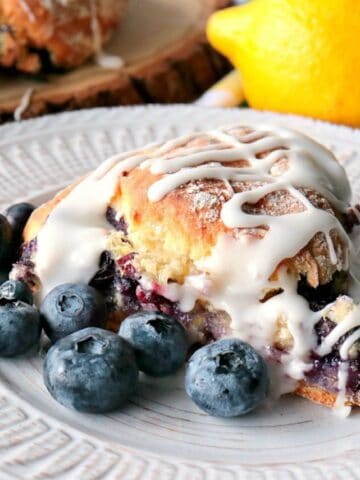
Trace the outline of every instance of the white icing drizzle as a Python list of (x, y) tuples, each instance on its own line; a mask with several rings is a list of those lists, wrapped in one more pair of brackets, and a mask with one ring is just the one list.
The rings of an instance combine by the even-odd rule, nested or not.
[[(315, 348), (316, 340), (313, 329), (315, 321), (315, 315), (309, 312), (309, 307), (305, 299), (296, 293), (297, 280), (283, 269), (281, 276), (277, 282), (268, 282), (262, 268), (254, 262), (249, 262), (247, 256), (254, 259), (255, 252), (247, 249), (256, 245), (259, 241), (252, 240), (246, 245), (246, 236), (238, 241), (227, 236), (223, 236), (216, 246), (212, 255), (197, 266), (208, 272), (212, 281), (213, 287), (205, 298), (217, 309), (226, 311), (231, 316), (233, 334), (241, 339), (250, 343), (262, 352), (264, 347), (273, 344), (276, 321), (283, 316), (294, 339), (294, 344), (290, 353), (282, 356), (284, 373), (292, 378), (301, 379), (305, 370), (309, 369), (308, 360), (309, 351)], [(263, 303), (258, 302), (264, 285), (275, 289), (281, 287), (285, 291)], [(317, 312), (317, 320), (321, 316)]]
[[(340, 353), (340, 357), (345, 360), (347, 360), (349, 355), (349, 352), (354, 343), (359, 339), (360, 339), (360, 329), (357, 329), (345, 340), (341, 346), (339, 351)], [(360, 327), (360, 318), (359, 321), (356, 327)]]
[[(44, 295), (55, 285), (69, 281), (89, 281), (97, 270), (100, 254), (104, 250), (110, 228), (105, 219), (105, 211), (116, 188), (118, 176), (123, 172), (138, 167), (162, 175), (147, 191), (150, 202), (157, 202), (174, 189), (193, 180), (202, 179), (221, 179), (233, 196), (222, 205), (221, 219), (228, 228), (237, 229), (237, 239), (229, 235), (220, 236), (209, 257), (199, 260), (196, 265), (200, 274), (187, 276), (183, 285), (171, 284), (164, 286), (164, 296), (179, 303), (183, 311), (190, 311), (198, 299), (208, 301), (214, 309), (225, 311), (230, 316), (233, 335), (251, 343), (260, 350), (273, 344), (277, 322), (283, 319), (291, 334), (293, 345), (289, 352), (282, 356), (282, 382), (276, 386), (279, 393), (289, 392), (311, 367), (308, 354), (313, 351), (325, 356), (341, 336), (360, 323), (351, 314), (332, 331), (317, 349), (314, 326), (324, 312), (311, 312), (305, 299), (297, 294), (297, 279), (283, 268), (276, 282), (268, 280), (282, 260), (295, 256), (318, 232), (323, 232), (328, 245), (331, 262), (335, 265), (339, 262), (330, 234), (335, 228), (351, 251), (350, 240), (335, 216), (324, 210), (315, 207), (297, 187), (309, 188), (322, 194), (332, 204), (344, 212), (350, 199), (350, 187), (344, 170), (327, 150), (303, 135), (285, 129), (256, 125), (255, 130), (236, 139), (225, 129), (208, 132), (207, 137), (215, 142), (202, 147), (185, 147), (186, 143), (195, 138), (196, 134), (175, 139), (154, 150), (154, 144), (145, 150), (112, 157), (84, 180), (53, 210), (38, 236), (36, 270), (42, 282)], [(285, 189), (305, 207), (302, 212), (276, 216), (247, 214), (243, 210), (243, 204), (256, 202), (268, 194)], [(230, 181), (264, 182), (259, 188), (234, 194)], [(265, 225), (269, 228), (262, 239), (254, 239), (245, 229)], [(345, 362), (339, 370), (339, 397), (346, 394)], [(265, 288), (283, 289), (281, 293), (263, 303), (259, 301)], [(279, 175), (272, 171), (277, 162), (284, 157), (288, 168)], [(355, 338), (353, 333), (344, 344), (342, 354), (346, 356)], [(248, 166), (241, 168), (232, 167), (231, 162), (236, 160), (248, 161)], [(143, 286), (152, 284), (144, 275)], [(264, 158), (259, 158), (259, 154), (270, 151)]]
[(36, 17), (33, 11), (27, 2), (27, 0), (20, 0), (20, 4), (22, 8), (28, 16), (31, 22), (35, 22), (36, 21)]
[(142, 152), (136, 151), (111, 157), (73, 189), (57, 206), (51, 213), (37, 237), (36, 271), (42, 283), (41, 300), (51, 289), (60, 284), (68, 282), (88, 282), (97, 270), (101, 253), (106, 249), (107, 237), (110, 227), (105, 217), (107, 208), (116, 188), (118, 177), (122, 172), (133, 169), (146, 158)]
[(53, 11), (57, 3), (64, 7), (68, 7), (77, 2), (77, 0), (42, 0), (43, 5), (48, 9)]
[(97, 15), (97, 11), (96, 0), (90, 0), (91, 24), (93, 43), (95, 54), (95, 60), (98, 65), (104, 68), (117, 70), (124, 66), (124, 60), (120, 56), (112, 55), (105, 53), (102, 46), (102, 42), (100, 26)]
[(97, 11), (96, 0), (90, 0), (91, 21), (91, 25), (93, 41), (94, 51), (98, 54), (101, 52), (102, 48), (102, 44), (100, 27), (99, 22), (97, 16)]
[[(330, 152), (320, 145), (300, 134), (283, 128), (271, 128), (267, 126), (257, 125), (257, 137), (261, 131), (265, 136), (250, 143), (242, 143), (243, 138), (248, 141), (247, 135), (239, 140), (221, 130), (208, 132), (210, 137), (227, 143), (232, 149), (224, 149), (224, 145), (214, 145), (207, 147), (207, 155), (190, 152), (168, 158), (163, 157), (165, 153), (174, 148), (180, 146), (191, 139), (191, 136), (167, 142), (158, 153), (159, 158), (146, 161), (141, 168), (149, 168), (153, 174), (175, 172), (186, 183), (186, 177), (183, 173), (183, 169), (188, 166), (193, 167), (210, 160), (214, 160), (224, 163), (240, 159), (246, 159), (251, 165), (250, 169), (243, 168), (237, 169), (240, 175), (249, 173), (254, 176), (267, 175), (270, 180), (275, 178), (269, 172), (271, 166), (280, 158), (286, 155), (291, 166), (281, 177), (281, 181), (295, 185), (300, 181), (302, 187), (308, 187), (325, 194), (327, 198), (331, 197), (331, 201), (337, 200), (344, 206), (350, 199), (350, 187), (343, 169), (337, 162)], [(256, 155), (270, 149), (278, 149), (263, 159), (259, 160)], [(223, 166), (224, 173), (229, 167)]]
[(20, 121), (24, 112), (29, 108), (31, 101), (32, 96), (34, 92), (34, 88), (30, 88), (25, 91), (25, 92), (21, 99), (19, 104), (15, 110), (14, 113), (14, 120), (16, 121)]
[(347, 392), (346, 392), (349, 373), (349, 362), (348, 362), (351, 349), (355, 342), (360, 339), (360, 312), (359, 307), (356, 306), (350, 311), (342, 321), (332, 330), (328, 336), (324, 338), (317, 351), (321, 355), (325, 355), (331, 352), (333, 346), (341, 337), (343, 335), (353, 329), (355, 331), (344, 340), (339, 350), (341, 360), (339, 365), (338, 374), (338, 394), (334, 405), (335, 409), (335, 413), (341, 417), (347, 417), (351, 411), (351, 407), (346, 404), (347, 396)]
[[(321, 344), (316, 351), (321, 357), (330, 353), (334, 344), (346, 333), (352, 329), (360, 326), (360, 322), (359, 311), (356, 309), (352, 309), (349, 313), (324, 339)], [(343, 349), (340, 353), (342, 358), (346, 358), (347, 354), (347, 350)]]
[(346, 390), (348, 375), (348, 370), (349, 366), (347, 362), (341, 362), (339, 366), (338, 375), (338, 394), (334, 405), (335, 409), (335, 413), (339, 416), (343, 418), (348, 416), (351, 411), (351, 407), (345, 404), (346, 400)]
[(102, 51), (96, 55), (96, 63), (100, 66), (106, 69), (111, 69), (116, 70), (122, 68), (125, 64), (123, 59), (120, 57), (116, 55), (111, 55)]

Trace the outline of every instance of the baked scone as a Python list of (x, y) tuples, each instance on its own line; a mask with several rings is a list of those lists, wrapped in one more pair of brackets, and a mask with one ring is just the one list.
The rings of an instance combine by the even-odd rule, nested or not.
[(101, 47), (110, 37), (112, 33), (118, 26), (123, 16), (127, 0), (0, 0), (0, 67), (13, 68), (26, 73), (36, 73), (49, 66), (67, 69), (77, 67), (93, 55), (100, 53)]
[(139, 309), (161, 310), (177, 317), (188, 329), (194, 344), (202, 344), (224, 336), (236, 336), (250, 343), (266, 357), (274, 372), (272, 388), (280, 394), (294, 391), (312, 400), (329, 405), (360, 405), (358, 338), (360, 319), (359, 308), (349, 296), (352, 250), (346, 213), (349, 206), (351, 191), (345, 172), (330, 152), (307, 137), (286, 129), (261, 125), (226, 127), (205, 133), (196, 133), (161, 144), (155, 144), (110, 158), (95, 171), (63, 191), (33, 213), (26, 227), (21, 259), (13, 268), (12, 277), (25, 281), (41, 298), (56, 285), (67, 282), (88, 282), (103, 292), (110, 308), (109, 328), (116, 328), (124, 316)]

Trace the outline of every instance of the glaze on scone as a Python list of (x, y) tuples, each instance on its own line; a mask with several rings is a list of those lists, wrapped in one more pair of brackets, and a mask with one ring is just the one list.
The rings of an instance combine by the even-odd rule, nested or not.
[(35, 73), (50, 67), (63, 68), (73, 68), (78, 66), (93, 55), (100, 54), (103, 46), (120, 23), (128, 0), (1, 0), (0, 5), (0, 67), (13, 68), (28, 73)]
[[(13, 277), (24, 279), (37, 291), (40, 298), (56, 285), (68, 281), (86, 281), (104, 291), (113, 312), (109, 321), (113, 325), (129, 312), (142, 308), (161, 310), (174, 315), (187, 326), (194, 342), (202, 343), (227, 335), (235, 335), (253, 344), (281, 371), (281, 381), (276, 387), (280, 394), (298, 389), (299, 393), (314, 399), (313, 389), (319, 391), (323, 386), (314, 372), (327, 354), (320, 354), (325, 330), (333, 330), (325, 305), (335, 301), (336, 297), (347, 292), (351, 243), (345, 228), (345, 213), (350, 200), (350, 187), (345, 173), (330, 152), (302, 135), (280, 128), (258, 126), (233, 127), (192, 135), (118, 156), (108, 160), (94, 172), (34, 212), (26, 228), (22, 260), (13, 268)], [(335, 399), (339, 389), (338, 379), (349, 362), (339, 352), (334, 363), (335, 377), (328, 381), (323, 392)], [(342, 402), (359, 403), (355, 392), (345, 392)], [(342, 335), (349, 336), (353, 333), (349, 326)], [(330, 353), (336, 350), (335, 340), (330, 346)], [(318, 296), (318, 306), (312, 301)]]

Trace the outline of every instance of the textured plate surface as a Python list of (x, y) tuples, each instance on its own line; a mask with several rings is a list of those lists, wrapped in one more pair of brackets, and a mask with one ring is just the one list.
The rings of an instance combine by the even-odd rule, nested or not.
[[(182, 387), (182, 375), (160, 381), (143, 378), (138, 392), (125, 409), (115, 414), (94, 416), (75, 413), (60, 406), (47, 394), (41, 377), (42, 359), (34, 353), (17, 359), (0, 361), (0, 479), (64, 478), (81, 479), (161, 480), (310, 479), (360, 479), (359, 452), (360, 414), (355, 412), (346, 420), (339, 419), (329, 410), (297, 398), (285, 398), (275, 405), (268, 405), (255, 413), (235, 420), (223, 420), (206, 416), (187, 399)], [(180, 107), (145, 107), (92, 110), (41, 118), (33, 121), (3, 126), (0, 131), (0, 207), (24, 199), (39, 203), (113, 153), (130, 149), (151, 141), (166, 139), (176, 135), (228, 123), (253, 121), (270, 122), (295, 128), (309, 134), (332, 149), (346, 168), (351, 179), (355, 201), (360, 197), (360, 131), (296, 117), (257, 112), (245, 109), (233, 110), (208, 110)]]

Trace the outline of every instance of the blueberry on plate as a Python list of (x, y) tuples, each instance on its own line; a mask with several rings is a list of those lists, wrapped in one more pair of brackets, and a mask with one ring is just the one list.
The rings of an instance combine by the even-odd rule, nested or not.
[(102, 295), (93, 288), (86, 284), (65, 283), (56, 287), (48, 293), (41, 305), (40, 309), (44, 330), (53, 343), (54, 342), (74, 332), (87, 327), (103, 327), (105, 323), (106, 311), (105, 301)]
[(237, 339), (224, 339), (203, 347), (196, 351), (189, 360), (185, 378), (185, 388), (187, 393), (199, 408), (211, 415), (219, 417), (232, 417), (245, 414), (256, 408), (265, 398), (268, 392), (269, 382), (266, 364), (261, 356), (248, 344)]
[(24, 302), (19, 301), (0, 306), (0, 357), (9, 357), (21, 354), (28, 350), (39, 341), (40, 334), (41, 330), (40, 317), (38, 310)]
[(49, 392), (58, 402), (65, 406), (82, 412), (97, 413), (103, 413), (117, 409), (126, 401), (133, 392), (137, 384), (138, 378), (138, 370), (133, 350), (127, 342), (116, 334), (99, 328), (92, 327), (78, 331), (58, 341), (47, 353), (44, 365), (44, 381)]
[(12, 302), (21, 301), (30, 305), (33, 305), (33, 296), (31, 291), (28, 286), (24, 283), (20, 281), (14, 280), (8, 280), (0, 285), (0, 305)]
[(36, 207), (28, 203), (23, 202), (23, 203), (14, 204), (6, 209), (5, 214), (6, 217), (13, 230), (14, 236), (20, 239), (25, 226), (30, 216)]
[(10, 261), (9, 257), (11, 253), (12, 229), (8, 221), (4, 216), (0, 214), (0, 268), (3, 270), (6, 265)]
[(119, 335), (126, 339), (134, 348), (138, 364), (140, 370), (149, 375), (154, 376), (164, 376), (175, 372), (183, 365), (189, 345), (186, 331), (182, 325), (174, 318), (159, 312), (150, 312), (142, 311), (129, 316), (122, 322), (119, 331)]

